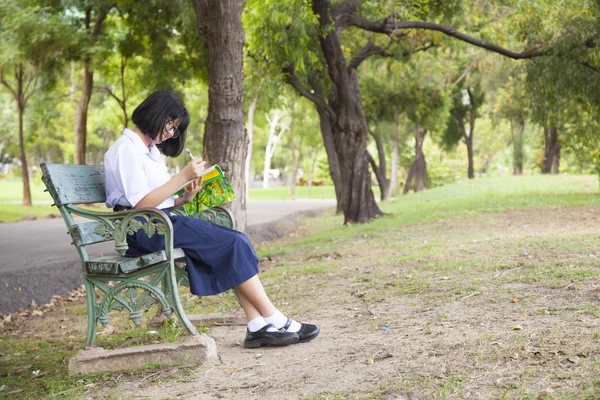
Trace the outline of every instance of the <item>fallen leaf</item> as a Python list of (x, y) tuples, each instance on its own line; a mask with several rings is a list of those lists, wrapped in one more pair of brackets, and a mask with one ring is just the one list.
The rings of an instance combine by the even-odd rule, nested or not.
[(511, 377), (504, 377), (500, 378), (495, 381), (495, 385), (502, 388), (516, 388), (518, 385), (518, 381), (515, 379)]
[(366, 365), (372, 365), (374, 362), (373, 358), (368, 358), (365, 362)]
[(513, 330), (522, 330), (523, 328), (522, 326), (518, 324), (518, 325), (513, 326), (512, 329)]

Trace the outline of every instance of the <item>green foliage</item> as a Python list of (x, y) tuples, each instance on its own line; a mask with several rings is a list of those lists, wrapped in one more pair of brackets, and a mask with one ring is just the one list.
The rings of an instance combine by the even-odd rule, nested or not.
[[(457, 89), (452, 96), (453, 103), (448, 118), (448, 124), (443, 136), (442, 141), (448, 151), (453, 148), (465, 137), (474, 132), (474, 126), (477, 117), (481, 116), (481, 110), (484, 103), (485, 94), (479, 82), (475, 78), (468, 81), (464, 80), (458, 85)], [(471, 119), (473, 119), (473, 126), (471, 126)]]
[(294, 69), (302, 74), (308, 71), (320, 71), (323, 67), (318, 42), (318, 38), (321, 33), (317, 18), (312, 11), (309, 0), (270, 0), (266, 1), (258, 0), (249, 0), (246, 5), (243, 17), (243, 22), (247, 40), (246, 48), (250, 57), (256, 60), (267, 71), (274, 75), (281, 74), (281, 69), (291, 65)]
[(37, 77), (44, 69), (45, 75), (65, 58), (69, 56), (78, 37), (65, 22), (49, 9), (40, 7), (37, 2), (29, 1), (1, 1), (0, 6), (0, 51), (0, 65), (5, 68), (4, 73), (8, 75), (6, 68), (16, 64), (24, 64), (29, 71), (28, 75)]

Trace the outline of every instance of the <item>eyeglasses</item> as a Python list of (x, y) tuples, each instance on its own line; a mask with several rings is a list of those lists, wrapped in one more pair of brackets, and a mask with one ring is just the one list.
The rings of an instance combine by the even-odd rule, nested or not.
[(165, 131), (171, 136), (168, 138), (172, 139), (176, 138), (179, 136), (180, 132), (178, 128), (172, 120), (168, 120), (165, 126), (164, 132)]

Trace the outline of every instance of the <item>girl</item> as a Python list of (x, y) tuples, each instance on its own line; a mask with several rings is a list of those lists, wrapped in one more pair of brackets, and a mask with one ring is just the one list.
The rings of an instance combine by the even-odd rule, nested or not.
[[(200, 158), (193, 159), (174, 177), (170, 177), (161, 154), (172, 157), (178, 156), (184, 148), (186, 132), (189, 121), (189, 114), (178, 98), (168, 91), (158, 91), (153, 93), (136, 108), (132, 114), (133, 130), (125, 129), (122, 136), (107, 151), (104, 158), (106, 178), (106, 206), (118, 210), (132, 208), (153, 207), (166, 210), (182, 206), (193, 199), (203, 184), (195, 180), (185, 190), (183, 196), (176, 199), (171, 195), (186, 182), (200, 176), (207, 164)], [(302, 324), (286, 317), (271, 303), (258, 277), (258, 259), (248, 238), (242, 233), (194, 218), (170, 215), (174, 231), (174, 247), (182, 249), (185, 253), (191, 292), (199, 296), (213, 295), (235, 288), (248, 322), (244, 347), (279, 346), (310, 341), (319, 335), (319, 328), (311, 324)], [(149, 238), (140, 230), (134, 237), (130, 236), (130, 245), (127, 255), (136, 256), (165, 249), (163, 239), (158, 235)]]

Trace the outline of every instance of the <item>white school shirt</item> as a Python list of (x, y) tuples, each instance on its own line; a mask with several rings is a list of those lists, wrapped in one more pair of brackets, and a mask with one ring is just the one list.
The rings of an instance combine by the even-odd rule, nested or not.
[[(106, 206), (111, 209), (117, 205), (133, 207), (152, 190), (161, 186), (171, 179), (162, 155), (154, 144), (149, 148), (135, 132), (129, 129), (125, 129), (122, 135), (109, 149), (105, 154), (104, 159), (106, 186)], [(174, 206), (174, 196), (170, 197), (156, 207), (160, 209)]]

